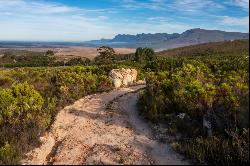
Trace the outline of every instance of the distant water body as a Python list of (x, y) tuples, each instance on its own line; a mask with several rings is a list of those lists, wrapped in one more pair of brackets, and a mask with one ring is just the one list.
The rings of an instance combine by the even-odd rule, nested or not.
[(44, 42), (28, 41), (30, 42), (24, 41), (0, 41), (0, 48), (46, 48), (44, 47), (48, 48), (63, 47), (75, 46), (96, 47), (102, 45), (107, 45), (126, 44), (129, 42), (101, 42), (97, 43), (93, 42), (94, 43), (90, 42)]
[(50, 48), (61, 47), (78, 46), (84, 46), (85, 44), (81, 42), (35, 42), (37, 41), (32, 42), (28, 42), (24, 41), (25, 42), (20, 41), (14, 42), (16, 41), (0, 41), (0, 48)]

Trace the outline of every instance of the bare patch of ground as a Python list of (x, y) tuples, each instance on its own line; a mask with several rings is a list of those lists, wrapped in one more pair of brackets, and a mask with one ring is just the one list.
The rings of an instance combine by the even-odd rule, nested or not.
[[(51, 50), (55, 52), (55, 55), (57, 59), (62, 60), (68, 60), (75, 57), (84, 57), (92, 59), (97, 56), (98, 52), (97, 53), (97, 48), (91, 47), (72, 46), (68, 46), (70, 47), (66, 47), (48, 48), (14, 48), (12, 49), (18, 50), (22, 50), (38, 52), (46, 52), (47, 50)], [(114, 48), (115, 52), (118, 54), (123, 54), (134, 53), (135, 51), (135, 49), (129, 48)], [(1, 49), (3, 50), (7, 48), (0, 48)]]
[(177, 165), (182, 164), (188, 164), (182, 158), (171, 150), (167, 144), (161, 143), (155, 139), (150, 126), (138, 114), (136, 109), (137, 93), (131, 93), (145, 87), (145, 85), (138, 85), (128, 88), (124, 88), (118, 89), (105, 93), (87, 96), (77, 101), (72, 105), (65, 108), (59, 112), (53, 125), (50, 131), (41, 138), (42, 144), (41, 146), (28, 153), (26, 159), (22, 161), (22, 164), (148, 164), (173, 164)]

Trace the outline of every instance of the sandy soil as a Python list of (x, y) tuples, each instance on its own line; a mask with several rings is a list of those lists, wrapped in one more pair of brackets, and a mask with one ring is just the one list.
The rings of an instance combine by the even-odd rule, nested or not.
[(189, 164), (183, 158), (172, 151), (167, 144), (161, 143), (155, 139), (150, 126), (138, 114), (136, 109), (137, 91), (146, 85), (139, 85), (128, 88), (117, 89), (107, 93), (97, 94), (87, 96), (77, 101), (73, 105), (66, 107), (60, 111), (50, 131), (41, 137), (42, 145), (27, 154), (27, 159), (23, 160), (21, 164), (172, 164), (178, 165), (185, 164)]
[[(55, 56), (59, 59), (69, 59), (73, 57), (86, 57), (92, 59), (98, 54), (97, 52), (97, 48), (91, 47), (72, 46), (69, 47), (47, 48), (12, 48), (18, 50), (23, 50), (39, 52), (44, 52), (48, 50), (52, 50), (55, 52)], [(123, 54), (134, 53), (135, 51), (135, 49), (129, 48), (114, 48), (115, 52), (118, 54)], [(0, 48), (1, 49), (7, 49), (5, 48)]]

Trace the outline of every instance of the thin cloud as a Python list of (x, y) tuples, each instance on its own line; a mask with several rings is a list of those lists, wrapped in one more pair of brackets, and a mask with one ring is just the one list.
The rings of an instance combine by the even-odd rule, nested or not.
[(193, 12), (197, 12), (204, 11), (212, 9), (213, 10), (220, 10), (224, 8), (224, 6), (220, 4), (210, 0), (201, 0), (203, 1), (197, 0), (175, 0), (173, 7), (176, 9), (187, 11)]
[[(9, 12), (8, 14), (0, 16), (1, 20), (0, 32), (1, 40), (16, 40), (17, 36), (21, 40), (49, 40), (53, 41), (60, 40), (67, 41), (65, 40), (76, 41), (104, 38), (110, 38), (119, 33), (132, 33), (130, 34), (145, 32), (152, 33), (161, 32), (182, 31), (190, 27), (189, 26), (176, 23), (172, 23), (160, 22), (154, 25), (148, 22), (143, 22), (139, 24), (135, 19), (135, 23), (128, 23), (122, 20), (119, 22), (110, 22), (108, 16), (104, 15), (99, 15), (102, 11), (97, 12), (97, 15), (92, 16), (88, 16), (87, 13), (92, 11), (87, 10), (68, 6), (56, 3), (40, 3), (43, 1), (31, 3), (24, 0), (15, 0), (15, 1), (4, 3), (0, 0), (0, 12)], [(10, 13), (16, 17), (9, 17), (9, 13)], [(12, 35), (14, 31), (15, 35)]]
[(239, 6), (246, 9), (249, 9), (249, 0), (234, 0), (235, 5)]
[(241, 8), (246, 12), (249, 13), (249, 0), (229, 0), (231, 1), (227, 1), (223, 2), (223, 4), (231, 6), (233, 6)]
[[(11, 40), (15, 40), (17, 37), (24, 40), (79, 40), (96, 38), (102, 35), (107, 36), (109, 29), (108, 24), (104, 21), (108, 19), (108, 16), (98, 15), (100, 12), (92, 16), (87, 16), (87, 12), (88, 13), (93, 11), (86, 11), (83, 9), (75, 7), (71, 7), (53, 2), (49, 3), (43, 1), (37, 2), (22, 0), (16, 0), (10, 1), (4, 0), (0, 0), (0, 13), (5, 13), (0, 15), (1, 22), (0, 31), (0, 35), (2, 40), (7, 39)], [(17, 35), (13, 35), (14, 32)]]
[(226, 16), (222, 21), (222, 23), (227, 25), (234, 26), (243, 26), (248, 27), (249, 25), (249, 17), (243, 17), (239, 18), (231, 17)]
[(181, 12), (204, 12), (204, 10), (210, 10), (208, 9), (219, 10), (224, 8), (224, 6), (222, 4), (214, 2), (215, 1), (209, 0), (175, 0), (171, 1), (159, 0), (151, 0), (147, 2), (143, 2), (134, 0), (123, 0), (120, 2), (122, 2), (121, 6), (124, 8), (132, 10), (143, 8), (153, 10), (177, 10)]
[(80, 9), (73, 7), (69, 7), (67, 6), (54, 3), (42, 3), (30, 1), (19, 0), (15, 0), (11, 1), (1, 0), (0, 3), (0, 10), (2, 11), (6, 10), (9, 11), (21, 12), (37, 14), (56, 14), (65, 13), (76, 12), (80, 10)]
[[(198, 27), (202, 28), (217, 27), (223, 30), (229, 27), (235, 30), (239, 29), (243, 31), (247, 29), (246, 25), (250, 23), (246, 21), (246, 18), (229, 17), (220, 17), (209, 15), (206, 8), (221, 10), (224, 8), (211, 0), (205, 0), (201, 1), (195, 0), (175, 0), (171, 1), (159, 0), (149, 0), (145, 2), (134, 0), (124, 0), (121, 2), (117, 1), (106, 8), (94, 8), (74, 7), (54, 2), (56, 1), (34, 0), (0, 0), (0, 18), (1, 22), (0, 31), (0, 40), (47, 40), (54, 41), (58, 40), (65, 41), (79, 41), (103, 38), (110, 38), (119, 33), (135, 34), (138, 33), (154, 33), (163, 32), (172, 33), (177, 32), (179, 33), (191, 28)], [(148, 9), (147, 12), (142, 14), (141, 9)], [(154, 12), (159, 11), (158, 14), (152, 14), (149, 12)], [(238, 25), (236, 26), (232, 27), (231, 24)], [(201, 24), (199, 25), (195, 24), (194, 22)], [(163, 14), (168, 12), (171, 14)], [(130, 16), (126, 16), (129, 12)]]

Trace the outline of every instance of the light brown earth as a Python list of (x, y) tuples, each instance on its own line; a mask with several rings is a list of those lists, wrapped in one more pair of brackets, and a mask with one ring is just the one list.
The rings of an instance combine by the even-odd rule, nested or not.
[(128, 88), (121, 88), (109, 92), (87, 96), (77, 101), (72, 105), (65, 108), (59, 112), (53, 125), (50, 131), (41, 138), (42, 144), (41, 146), (28, 153), (27, 159), (23, 160), (21, 164), (106, 164), (172, 164), (176, 165), (189, 164), (183, 158), (171, 150), (168, 144), (158, 142), (154, 137), (151, 128), (148, 123), (144, 121), (142, 117), (138, 115), (136, 104), (138, 93), (137, 91), (144, 87), (146, 85), (139, 85)]
[[(70, 59), (74, 57), (86, 57), (92, 59), (98, 54), (97, 49), (98, 48), (90, 47), (72, 46), (68, 47), (64, 47), (50, 48), (14, 48), (12, 49), (20, 50), (24, 50), (38, 52), (46, 52), (47, 50), (51, 50), (55, 52), (55, 56), (59, 59)], [(114, 48), (115, 52), (118, 54), (123, 54), (134, 53), (135, 51), (135, 49), (129, 48)], [(8, 49), (6, 48), (0, 48), (3, 49)]]

